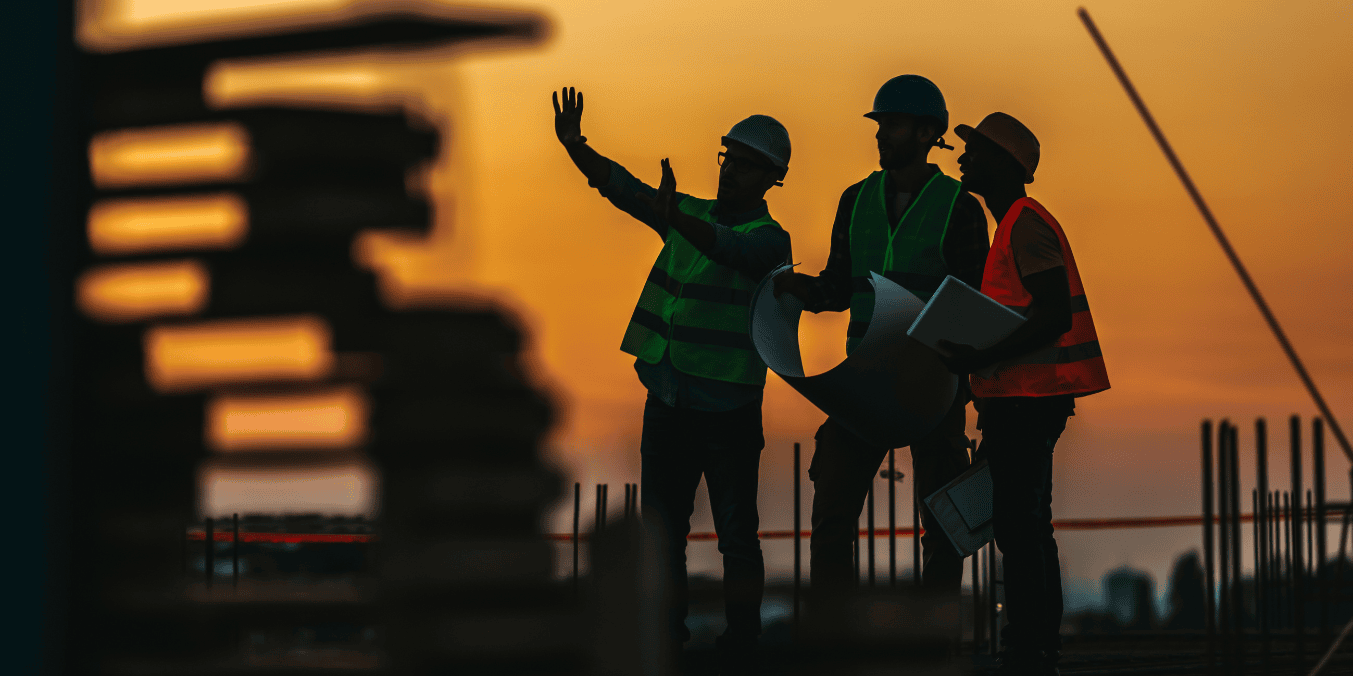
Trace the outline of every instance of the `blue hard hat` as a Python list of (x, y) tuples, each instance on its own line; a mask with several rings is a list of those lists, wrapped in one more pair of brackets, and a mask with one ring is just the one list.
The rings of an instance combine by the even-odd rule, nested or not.
[(948, 130), (948, 114), (943, 95), (935, 84), (926, 78), (918, 75), (908, 74), (892, 78), (881, 87), (875, 97), (872, 111), (864, 115), (874, 120), (877, 113), (903, 113), (918, 116), (927, 116), (936, 118), (942, 126), (941, 134)]

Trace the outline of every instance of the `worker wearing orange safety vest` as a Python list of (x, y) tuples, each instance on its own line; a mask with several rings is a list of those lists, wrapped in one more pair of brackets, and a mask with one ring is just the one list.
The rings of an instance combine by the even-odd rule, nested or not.
[(1057, 546), (1051, 522), (1052, 451), (1075, 407), (1075, 398), (1107, 390), (1109, 383), (1088, 300), (1069, 242), (1060, 225), (1042, 205), (1026, 195), (1024, 185), (1031, 182), (1041, 151), (1036, 137), (1020, 121), (1003, 113), (992, 113), (975, 128), (961, 124), (954, 129), (967, 146), (958, 160), (964, 188), (981, 197), (999, 222), (986, 263), (981, 292), (1025, 316), (1026, 321), (1001, 342), (983, 350), (941, 341), (945, 362), (954, 373), (971, 375), (972, 392), (980, 405), (979, 427), (984, 435), (976, 457), (989, 460), (993, 485), (993, 523), (995, 539), (1004, 556), (1007, 625), (1001, 637), (1006, 646), (1001, 662), (1000, 674), (1057, 674), (1063, 604)]

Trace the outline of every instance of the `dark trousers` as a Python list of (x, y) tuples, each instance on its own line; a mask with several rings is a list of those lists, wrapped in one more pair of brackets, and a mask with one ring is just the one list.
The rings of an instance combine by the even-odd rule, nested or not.
[[(857, 534), (858, 520), (873, 479), (888, 451), (863, 440), (829, 418), (817, 431), (815, 452), (808, 471), (814, 486), (811, 521), (810, 556), (810, 581), (815, 598), (822, 599), (856, 588), (857, 576), (853, 561), (853, 544)], [(935, 431), (911, 446), (913, 480), (917, 495), (924, 498), (964, 471), (970, 464), (965, 427), (966, 396), (960, 395)], [(923, 559), (922, 584), (926, 589), (957, 594), (961, 587), (963, 559), (953, 548), (928, 509), (921, 507), (922, 524), (927, 531), (922, 538)]]
[(671, 407), (650, 397), (645, 407), (641, 447), (642, 463), (640, 497), (646, 521), (659, 523), (663, 550), (670, 574), (669, 627), (678, 644), (691, 637), (685, 623), (688, 602), (687, 587), (686, 546), (697, 488), (702, 475), (705, 479), (724, 566), (724, 597), (728, 628), (725, 637), (736, 642), (753, 642), (761, 631), (760, 612), (764, 582), (764, 561), (758, 538), (757, 486), (760, 453), (764, 445), (760, 400), (728, 412), (711, 412)]
[(1064, 610), (1058, 549), (1053, 532), (1051, 508), (1053, 450), (1075, 405), (1071, 396), (1050, 397), (1006, 397), (985, 399), (982, 411), (983, 439), (977, 455), (988, 459), (993, 485), (994, 538), (1003, 556), (1007, 624), (1002, 631), (1002, 641), (1013, 647), (1060, 651), (1061, 643), (1059, 631)]

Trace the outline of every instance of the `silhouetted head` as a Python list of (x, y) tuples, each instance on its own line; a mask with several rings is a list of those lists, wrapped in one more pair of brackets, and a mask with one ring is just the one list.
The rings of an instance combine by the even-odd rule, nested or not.
[(1023, 184), (1032, 183), (1040, 154), (1039, 142), (1030, 130), (1012, 116), (998, 112), (987, 116), (976, 128), (959, 124), (954, 130), (965, 143), (965, 149), (958, 159), (963, 186), (971, 193), (986, 196), (992, 191), (1005, 191), (1022, 188)]
[(752, 115), (736, 124), (721, 140), (726, 149), (719, 154), (720, 173), (716, 200), (728, 204), (745, 206), (759, 201), (772, 186), (779, 185), (787, 173), (787, 167), (791, 152), (789, 136), (783, 125), (773, 118), (763, 115)]
[(878, 124), (876, 136), (879, 153), (879, 164), (882, 169), (900, 169), (914, 163), (924, 163), (931, 148), (939, 143), (944, 128), (937, 118), (930, 116), (919, 116), (902, 113), (874, 113), (870, 115)]
[(881, 169), (898, 169), (917, 163), (924, 163), (930, 148), (936, 145), (953, 149), (944, 143), (942, 137), (948, 127), (948, 112), (942, 93), (934, 83), (919, 75), (908, 74), (895, 77), (884, 83), (875, 96), (872, 110), (864, 115), (878, 122), (879, 128), (876, 137), (878, 144)]

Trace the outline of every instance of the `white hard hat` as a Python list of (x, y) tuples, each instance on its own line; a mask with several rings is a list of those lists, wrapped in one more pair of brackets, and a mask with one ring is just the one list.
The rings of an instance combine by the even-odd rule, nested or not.
[(725, 147), (730, 140), (741, 143), (763, 154), (777, 167), (786, 169), (790, 158), (791, 148), (788, 133), (784, 126), (772, 117), (761, 115), (753, 115), (734, 125), (728, 134), (721, 139)]

